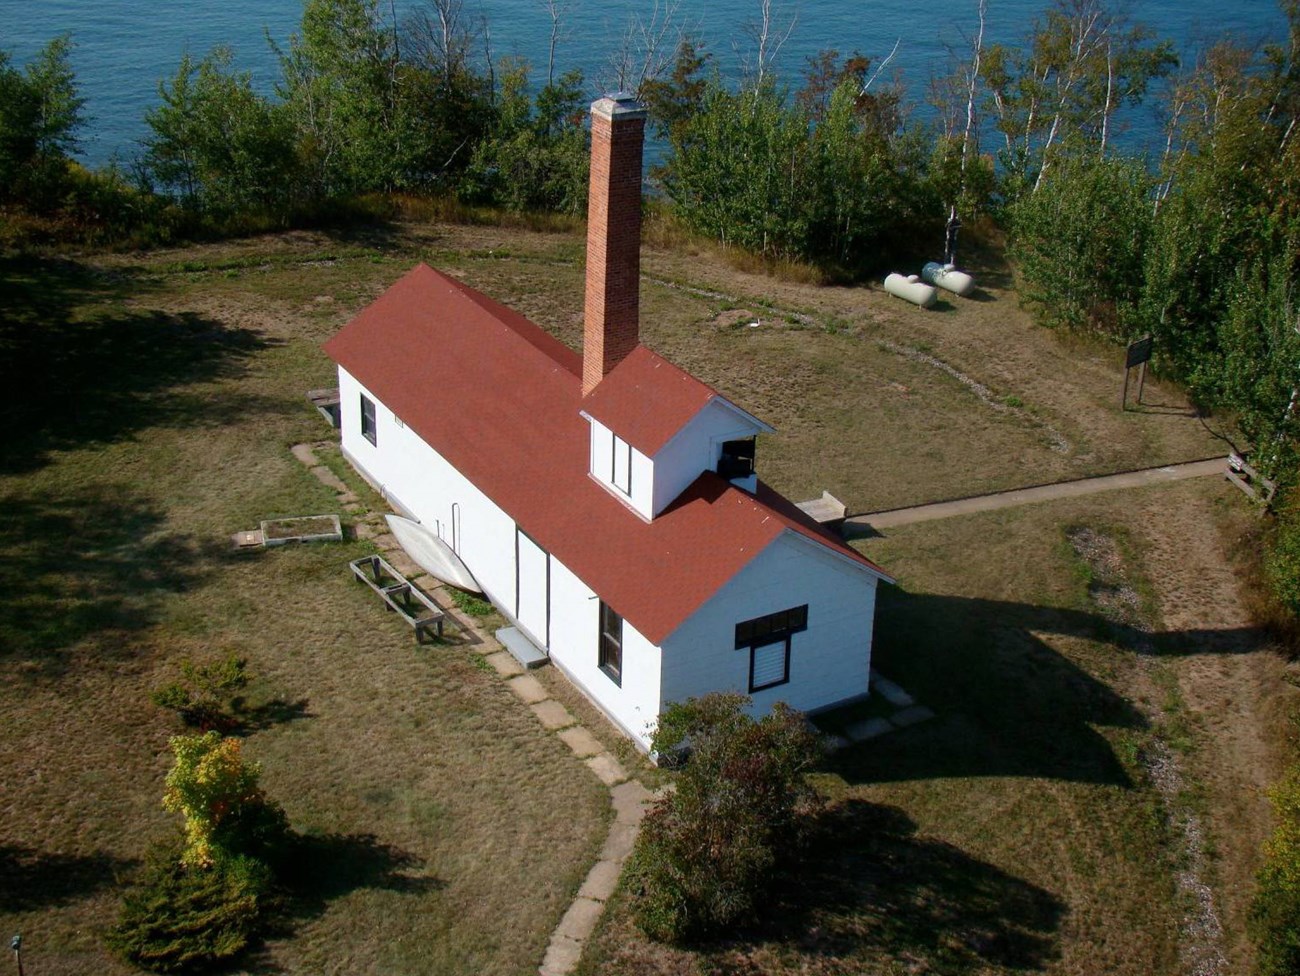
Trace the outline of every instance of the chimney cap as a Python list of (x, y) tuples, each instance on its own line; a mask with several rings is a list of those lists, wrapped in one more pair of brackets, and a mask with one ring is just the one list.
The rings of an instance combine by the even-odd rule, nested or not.
[(613, 120), (623, 120), (644, 119), (647, 115), (647, 111), (632, 92), (617, 92), (608, 94), (592, 103), (591, 108), (592, 114)]

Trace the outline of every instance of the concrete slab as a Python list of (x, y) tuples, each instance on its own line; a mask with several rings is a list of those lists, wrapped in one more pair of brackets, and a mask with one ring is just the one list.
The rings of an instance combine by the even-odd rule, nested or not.
[(342, 493), (348, 491), (346, 484), (336, 475), (329, 469), (319, 464), (318, 466), (311, 468), (311, 473), (323, 484), (338, 492)]
[(895, 726), (888, 720), (880, 717), (874, 717), (853, 723), (846, 727), (845, 731), (850, 740), (857, 742), (861, 742), (895, 730)]
[(600, 860), (611, 861), (620, 864), (631, 854), (639, 832), (638, 827), (630, 824), (616, 823), (611, 828), (599, 856)]
[(499, 651), (485, 656), (485, 660), (503, 677), (511, 677), (522, 674), (525, 670), (514, 658), (504, 651)]
[(358, 539), (369, 540), (373, 540), (379, 534), (379, 530), (373, 525), (366, 521), (358, 521), (354, 527), (354, 533)]
[(555, 932), (556, 936), (571, 939), (576, 942), (583, 943), (590, 937), (604, 909), (603, 903), (590, 898), (578, 897), (570, 905)]
[(557, 936), (553, 936), (539, 971), (539, 976), (568, 976), (577, 966), (580, 960), (583, 946), (574, 940)]
[(578, 898), (585, 898), (601, 901), (606, 901), (611, 897), (617, 886), (621, 873), (621, 865), (613, 861), (600, 860), (593, 866), (578, 893)]
[(926, 706), (917, 705), (895, 713), (890, 719), (893, 725), (899, 728), (906, 728), (929, 720), (935, 717), (935, 713)]
[(408, 581), (421, 574), (422, 570), (404, 551), (399, 549), (388, 554), (387, 559)]
[(646, 807), (653, 799), (652, 794), (640, 783), (633, 779), (611, 788), (611, 801), (616, 813), (616, 822), (623, 823), (639, 824), (644, 816)]
[(348, 489), (339, 493), (338, 498), (339, 503), (344, 505), (355, 504), (359, 503), (359, 497)]
[(561, 703), (552, 699), (534, 703), (530, 708), (545, 728), (552, 731), (562, 729), (574, 725), (576, 720)]
[(628, 774), (617, 760), (608, 753), (603, 752), (585, 759), (586, 766), (607, 786), (614, 786), (628, 779)]
[(311, 445), (305, 444), (296, 444), (291, 449), (292, 455), (301, 463), (309, 468), (313, 468), (319, 466), (320, 462), (314, 453)]
[(423, 571), (403, 550), (399, 549), (386, 554), (386, 559), (396, 570), (409, 580)]
[(509, 680), (505, 683), (517, 696), (527, 704), (533, 704), (549, 698), (549, 694), (536, 678), (530, 675), (524, 674)]
[(914, 698), (897, 684), (881, 675), (872, 668), (870, 679), (870, 687), (871, 691), (878, 693), (891, 704), (898, 708), (905, 708), (915, 704)]
[(522, 631), (514, 627), (505, 627), (496, 631), (494, 635), (507, 651), (526, 668), (530, 669), (542, 666), (550, 661), (546, 652), (533, 643)]
[(400, 545), (392, 534), (384, 530), (382, 530), (371, 538), (376, 547), (386, 552), (400, 549)]
[(583, 726), (575, 725), (560, 732), (559, 737), (575, 754), (579, 758), (585, 758), (597, 755), (603, 751), (603, 747), (593, 734)]

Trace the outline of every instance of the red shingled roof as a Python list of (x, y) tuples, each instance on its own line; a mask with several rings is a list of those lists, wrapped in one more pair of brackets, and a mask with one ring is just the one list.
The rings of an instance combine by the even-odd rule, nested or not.
[[(763, 484), (753, 496), (711, 473), (703, 473), (665, 512), (647, 524), (588, 477), (589, 426), (578, 412), (590, 405), (581, 396), (581, 357), (522, 316), (423, 263), (405, 275), (324, 345), (327, 353), (486, 494), (544, 549), (555, 556), (654, 644), (659, 644), (778, 535), (790, 529), (879, 574), (884, 572)], [(676, 402), (677, 393), (659, 394), (649, 385), (646, 394)], [(676, 368), (656, 373), (680, 382)], [(638, 357), (652, 366), (657, 357)]]
[(583, 401), (583, 410), (646, 456), (651, 458), (706, 405), (720, 395), (713, 389), (644, 346), (639, 345), (608, 374)]

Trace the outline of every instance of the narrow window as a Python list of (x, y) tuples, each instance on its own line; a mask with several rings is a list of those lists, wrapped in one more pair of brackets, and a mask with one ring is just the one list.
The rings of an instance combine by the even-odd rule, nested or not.
[(617, 684), (621, 687), (622, 650), (623, 636), (623, 618), (602, 601), (600, 607), (599, 668)]
[(625, 494), (630, 495), (631, 469), (631, 455), (630, 444), (613, 434), (612, 465), (611, 480), (615, 487)]
[(377, 433), (375, 403), (362, 393), (360, 397), (361, 409), (361, 431), (363, 436), (373, 444), (377, 446)]
[(784, 684), (789, 681), (791, 642), (792, 635), (807, 630), (807, 604), (737, 623), (735, 630), (735, 648), (749, 650), (749, 693)]
[(766, 644), (751, 646), (750, 651), (750, 666), (749, 689), (750, 693), (788, 683), (791, 638), (787, 636)]
[(717, 468), (717, 473), (728, 480), (747, 478), (754, 473), (755, 449), (755, 438), (750, 438), (723, 442)]

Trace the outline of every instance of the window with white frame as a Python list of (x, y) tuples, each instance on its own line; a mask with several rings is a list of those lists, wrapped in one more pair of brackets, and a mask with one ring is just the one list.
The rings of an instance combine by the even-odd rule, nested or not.
[(623, 631), (623, 618), (608, 605), (601, 600), (599, 618), (599, 648), (598, 667), (617, 685), (621, 686)]
[(361, 434), (373, 444), (377, 446), (377, 436), (376, 411), (374, 402), (362, 393), (360, 397), (361, 413)]
[(612, 448), (612, 462), (611, 483), (622, 492), (630, 496), (631, 480), (631, 449), (628, 443), (616, 435), (612, 435), (613, 439)]

